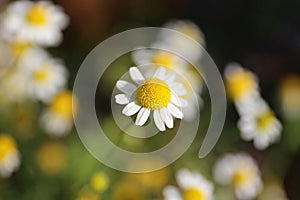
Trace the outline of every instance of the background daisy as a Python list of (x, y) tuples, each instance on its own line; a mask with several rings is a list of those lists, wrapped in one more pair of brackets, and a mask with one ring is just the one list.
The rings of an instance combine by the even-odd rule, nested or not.
[(15, 38), (21, 41), (34, 43), (35, 44), (46, 46), (56, 46), (61, 42), (62, 36), (61, 30), (67, 26), (68, 22), (68, 18), (63, 12), (61, 7), (53, 5), (50, 1), (39, 1), (35, 2), (24, 0), (22, 1), (18, 1), (11, 3), (1, 17), (0, 29), (3, 36), (8, 39)]
[(214, 199), (213, 194), (214, 187), (212, 183), (207, 180), (200, 174), (196, 172), (190, 172), (190, 171), (186, 169), (182, 169), (177, 172), (176, 176), (176, 180), (179, 186), (179, 189), (173, 186), (169, 186), (165, 187), (163, 191), (164, 199), (167, 200), (212, 200)]
[(262, 189), (262, 181), (260, 176), (260, 172), (255, 161), (247, 154), (243, 153), (239, 153), (237, 154), (226, 154), (219, 158), (216, 163), (214, 167), (214, 175), (215, 179), (219, 184), (224, 185), (231, 185), (233, 188), (237, 197), (242, 200), (251, 199), (255, 198), (259, 194)]

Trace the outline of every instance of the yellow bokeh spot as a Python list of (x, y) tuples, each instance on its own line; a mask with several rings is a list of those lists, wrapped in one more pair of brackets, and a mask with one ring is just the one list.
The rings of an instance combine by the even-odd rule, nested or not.
[(44, 67), (40, 68), (39, 70), (37, 70), (33, 73), (33, 77), (35, 81), (41, 83), (46, 81), (48, 76), (49, 76), (49, 72), (50, 73), (48, 69)]
[(174, 55), (170, 53), (163, 51), (154, 51), (152, 58), (152, 62), (160, 66), (168, 67), (172, 67), (174, 64)]
[(46, 23), (47, 19), (46, 12), (47, 14), (47, 7), (42, 5), (38, 3), (34, 3), (29, 9), (26, 16), (27, 22), (34, 25), (44, 25)]
[(140, 84), (136, 91), (136, 98), (139, 104), (143, 107), (154, 110), (159, 109), (165, 107), (169, 104), (171, 97), (171, 91), (168, 85), (163, 81), (159, 79), (155, 78), (149, 78), (144, 81), (144, 82)]
[(183, 200), (205, 200), (205, 198), (203, 194), (198, 189), (194, 188), (192, 188), (185, 190), (183, 193)]
[(5, 134), (1, 134), (0, 137), (0, 162), (4, 159), (5, 159), (6, 156), (12, 152), (16, 151), (16, 145), (14, 140), (9, 135)]
[(97, 193), (87, 188), (83, 188), (79, 193), (76, 199), (77, 200), (101, 200), (100, 195)]
[(265, 112), (260, 115), (256, 118), (257, 125), (259, 129), (264, 130), (268, 128), (270, 124), (274, 121), (275, 117), (273, 113), (269, 110)]
[(226, 81), (228, 92), (232, 99), (235, 100), (239, 99), (242, 95), (253, 92), (253, 88), (254, 90), (256, 86), (256, 82), (253, 77), (250, 73), (244, 70), (235, 70), (229, 75), (231, 76), (227, 78), (227, 83)]
[(123, 180), (117, 184), (113, 190), (112, 200), (145, 200), (144, 194), (143, 191), (138, 183), (134, 181), (127, 179), (125, 179)]
[(12, 54), (17, 58), (20, 58), (26, 50), (27, 49), (31, 46), (30, 45), (29, 43), (17, 42), (13, 42), (11, 45)]
[(97, 173), (96, 173), (91, 177), (90, 184), (93, 189), (97, 191), (101, 192), (107, 189), (109, 183), (109, 179), (108, 179), (107, 175), (103, 174), (105, 173), (99, 172)]
[[(52, 112), (69, 118), (72, 117), (73, 111), (72, 106), (72, 102), (73, 98), (72, 97), (72, 93), (69, 91), (63, 91), (59, 93), (54, 97), (54, 98), (52, 102), (51, 101), (50, 109)], [(75, 108), (74, 108), (75, 110), (77, 109)]]
[(44, 173), (51, 174), (55, 174), (63, 170), (66, 165), (67, 161), (66, 149), (63, 143), (58, 141), (50, 141), (45, 144), (38, 150), (37, 157), (37, 163), (40, 168)]

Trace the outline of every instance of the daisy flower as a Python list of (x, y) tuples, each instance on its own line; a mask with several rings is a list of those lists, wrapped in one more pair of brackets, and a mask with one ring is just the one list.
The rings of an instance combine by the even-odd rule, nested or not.
[(173, 186), (167, 186), (163, 191), (163, 195), (165, 200), (214, 200), (213, 193), (214, 188), (212, 183), (207, 180), (200, 174), (196, 172), (191, 172), (186, 169), (180, 169), (176, 175), (176, 179), (180, 189), (177, 188)]
[(153, 116), (155, 124), (160, 131), (165, 131), (166, 129), (165, 125), (169, 128), (173, 128), (174, 124), (173, 117), (180, 119), (184, 118), (181, 109), (183, 106), (187, 106), (187, 101), (180, 97), (186, 94), (186, 90), (181, 83), (175, 81), (175, 77), (174, 74), (166, 75), (166, 69), (163, 67), (158, 68), (151, 77), (145, 77), (136, 66), (129, 69), (130, 78), (135, 82), (135, 84), (122, 80), (117, 81), (116, 86), (120, 91), (124, 92), (123, 94), (119, 94), (115, 96), (116, 103), (123, 105), (126, 105), (122, 111), (123, 114), (127, 116), (132, 116), (138, 113), (136, 118), (135, 125), (141, 126), (145, 124), (149, 116), (151, 111), (153, 111)]
[[(132, 56), (133, 62), (139, 66), (144, 66), (150, 64), (154, 64), (157, 68), (162, 66), (166, 68), (167, 72), (174, 71), (178, 74), (181, 74), (177, 78), (184, 86), (187, 90), (186, 94), (183, 96), (190, 102), (190, 106), (182, 108), (182, 112), (183, 112), (185, 116), (185, 120), (190, 121), (194, 119), (199, 110), (199, 108), (202, 104), (202, 100), (199, 94), (201, 93), (203, 84), (201, 77), (193, 67), (186, 61), (180, 57), (172, 53), (163, 50), (155, 49), (137, 49), (131, 54)], [(152, 69), (147, 70), (152, 74)]]
[[(72, 93), (69, 91), (62, 91), (57, 94), (54, 97), (51, 101), (48, 107), (44, 112), (42, 115), (41, 122), (48, 134), (52, 135), (50, 136), (58, 137), (66, 135), (72, 128), (73, 124), (73, 114), (76, 114), (77, 107), (77, 103), (76, 99), (72, 97)], [(73, 107), (72, 105), (73, 102)]]
[(282, 128), (281, 124), (267, 104), (264, 100), (259, 98), (253, 105), (253, 111), (243, 114), (240, 119), (238, 123), (238, 128), (240, 129), (242, 138), (247, 141), (254, 140), (254, 145), (257, 149), (262, 150), (266, 148), (271, 144), (278, 140), (280, 136)]
[(50, 58), (48, 54), (41, 49), (35, 48), (26, 53), (20, 61), (20, 65), (19, 68), (24, 71), (24, 76), (26, 76), (28, 80), (27, 83), (28, 94), (35, 99), (40, 100), (44, 102), (48, 102), (53, 96), (65, 86), (67, 77), (67, 72), (61, 61), (56, 59)]
[(240, 108), (248, 105), (244, 105), (243, 102), (248, 103), (248, 99), (251, 99), (257, 97), (259, 93), (258, 81), (256, 76), (251, 72), (250, 71), (243, 68), (240, 64), (236, 63), (229, 63), (225, 68), (225, 81), (227, 88), (228, 93), (229, 95), (233, 100), (233, 101), (239, 105), (241, 105), (237, 107)]
[[(189, 42), (186, 42), (186, 38), (182, 38), (182, 36), (175, 34), (168, 34), (170, 33), (163, 30), (160, 32), (158, 39), (161, 43), (161, 45), (172, 49), (179, 49), (183, 51), (188, 52), (188, 59), (192, 61), (198, 61), (201, 57), (203, 49), (199, 48), (193, 44), (192, 46)], [(205, 39), (204, 35), (197, 25), (190, 21), (186, 20), (179, 20), (175, 21), (167, 22), (163, 27), (165, 28), (172, 29), (181, 33), (198, 43), (204, 47), (205, 45)]]
[(32, 1), (22, 0), (20, 1), (16, 1), (10, 4), (2, 15), (0, 23), (0, 28), (2, 35), (6, 38), (10, 39), (15, 38), (21, 41), (28, 42), (44, 46), (54, 46), (59, 44), (62, 38), (61, 30), (67, 26), (69, 20), (67, 16), (63, 12), (61, 7), (53, 5), (50, 1), (40, 1), (34, 2)]
[(242, 200), (251, 199), (255, 198), (262, 189), (262, 181), (260, 176), (260, 172), (255, 161), (248, 154), (242, 153), (237, 154), (226, 154), (221, 157), (216, 163), (214, 169), (214, 175), (215, 179), (219, 184), (226, 185), (231, 185), (233, 188), (237, 197)]
[(17, 148), (16, 144), (13, 138), (10, 136), (6, 134), (0, 134), (0, 175), (3, 177), (8, 177), (19, 167), (20, 163), (20, 157), (19, 152)]

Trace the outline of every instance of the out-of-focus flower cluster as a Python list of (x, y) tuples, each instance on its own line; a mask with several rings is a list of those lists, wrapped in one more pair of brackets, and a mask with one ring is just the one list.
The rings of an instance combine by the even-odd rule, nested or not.
[[(50, 137), (59, 137), (65, 135), (70, 132), (73, 125), (72, 92), (67, 89), (68, 71), (61, 59), (52, 57), (45, 48), (59, 45), (62, 40), (62, 31), (68, 24), (69, 19), (60, 6), (55, 5), (49, 1), (40, 1), (34, 2), (25, 0), (13, 2), (6, 7), (1, 14), (0, 19), (0, 46), (1, 50), (0, 59), (0, 99), (3, 118), (7, 115), (12, 115), (16, 114), (14, 108), (18, 106), (25, 118), (29, 118), (34, 115), (33, 110), (28, 109), (28, 103), (34, 107), (41, 107), (41, 113), (36, 122)], [(0, 166), (3, 176), (9, 176), (20, 163), (19, 152), (12, 136), (3, 135), (0, 140), (1, 152), (1, 162)], [(47, 162), (51, 165), (51, 161), (46, 161), (43, 154), (39, 159), (43, 165), (48, 166)], [(51, 145), (41, 150), (41, 154), (51, 148)], [(22, 123), (21, 119), (17, 118), (13, 123)], [(14, 134), (8, 127), (5, 127), (7, 132)], [(25, 121), (25, 127), (27, 122)]]

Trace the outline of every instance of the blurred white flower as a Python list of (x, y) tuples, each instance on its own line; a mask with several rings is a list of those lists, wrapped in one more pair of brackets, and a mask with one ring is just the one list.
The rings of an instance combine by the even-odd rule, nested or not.
[(242, 200), (251, 199), (255, 198), (262, 190), (262, 181), (260, 176), (260, 172), (255, 161), (248, 154), (242, 153), (236, 154), (226, 154), (221, 157), (216, 163), (214, 169), (214, 176), (216, 181), (220, 184), (225, 185), (229, 185), (233, 186), (235, 193), (238, 198)]
[(186, 169), (182, 169), (177, 172), (176, 178), (179, 188), (177, 188), (173, 186), (169, 186), (165, 187), (163, 191), (163, 195), (165, 200), (212, 200), (214, 199), (213, 194), (214, 187), (212, 183), (207, 180), (200, 174), (196, 172), (191, 172)]
[(62, 39), (62, 35), (61, 30), (67, 26), (69, 19), (63, 12), (62, 7), (54, 5), (49, 1), (40, 1), (34, 2), (32, 1), (22, 0), (20, 1), (16, 1), (11, 3), (3, 13), (1, 16), (0, 27), (1, 33), (4, 38), (10, 39), (16, 39), (23, 42), (30, 42), (38, 45), (45, 46), (55, 46), (59, 44)]
[(250, 71), (242, 67), (240, 64), (236, 63), (230, 63), (226, 65), (224, 74), (225, 76), (227, 90), (229, 95), (233, 100), (236, 103), (241, 104), (241, 107), (247, 107), (248, 100), (251, 99), (256, 98), (259, 94), (259, 90), (257, 77)]
[(76, 114), (77, 106), (77, 101), (70, 91), (62, 91), (55, 95), (55, 96), (50, 103), (47, 108), (42, 115), (41, 120), (41, 122), (43, 126), (48, 134), (54, 137), (60, 137), (65, 135), (72, 129), (73, 125), (73, 114)]
[(67, 71), (63, 65), (60, 60), (51, 58), (46, 52), (41, 49), (37, 48), (33, 48), (25, 54), (19, 63), (19, 68), (23, 71), (24, 75), (28, 78), (27, 83), (27, 88), (29, 96), (35, 99), (42, 100), (43, 102), (47, 102), (59, 91), (64, 88), (66, 83), (67, 77)]
[(281, 123), (279, 121), (275, 116), (273, 112), (264, 100), (259, 98), (255, 102), (252, 106), (254, 111), (243, 114), (238, 122), (238, 126), (241, 132), (241, 136), (244, 140), (248, 141), (252, 140), (254, 141), (254, 145), (257, 149), (262, 150), (266, 148), (271, 144), (275, 142), (279, 139), (281, 133), (282, 127)]
[(0, 176), (5, 177), (9, 177), (13, 172), (17, 170), (20, 164), (20, 156), (15, 142), (14, 139), (10, 136), (6, 134), (0, 134)]
[(185, 37), (177, 34), (169, 34), (169, 32), (165, 32), (163, 29), (159, 35), (158, 40), (161, 44), (159, 44), (163, 47), (166, 47), (170, 49), (176, 49), (182, 51), (187, 52), (188, 57), (187, 59), (192, 61), (194, 62), (199, 61), (202, 55), (203, 49), (205, 45), (205, 40), (204, 35), (197, 25), (190, 21), (185, 20), (179, 20), (175, 21), (172, 21), (168, 22), (164, 25), (162, 26), (165, 28), (172, 29), (181, 33), (198, 43), (203, 47), (201, 48), (200, 48), (195, 45), (188, 42), (187, 41)]
[(117, 81), (116, 87), (125, 94), (119, 94), (115, 96), (116, 103), (123, 105), (127, 105), (123, 109), (122, 113), (127, 116), (131, 116), (138, 113), (135, 123), (136, 125), (141, 126), (145, 124), (152, 110), (155, 124), (160, 131), (166, 131), (165, 125), (169, 128), (173, 128), (174, 124), (173, 117), (180, 119), (184, 118), (181, 108), (188, 105), (187, 101), (180, 97), (186, 94), (186, 90), (181, 83), (175, 81), (176, 76), (173, 74), (166, 75), (166, 70), (163, 66), (159, 68), (154, 72), (153, 76), (145, 77), (144, 76), (137, 67), (131, 67), (129, 71), (130, 77), (135, 83), (135, 84), (122, 80)]

